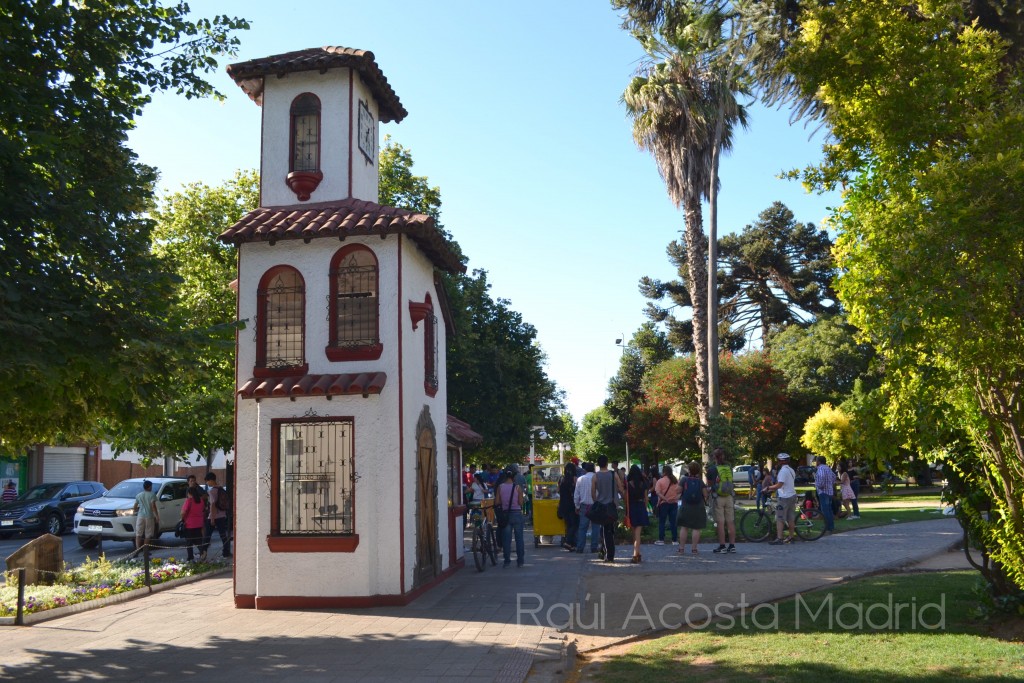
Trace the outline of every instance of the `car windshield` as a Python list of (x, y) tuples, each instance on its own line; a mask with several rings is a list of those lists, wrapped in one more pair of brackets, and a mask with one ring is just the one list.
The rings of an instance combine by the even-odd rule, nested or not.
[(123, 481), (117, 485), (106, 494), (107, 497), (126, 498), (134, 498), (143, 491), (143, 483), (140, 481)]
[(47, 500), (52, 499), (59, 495), (64, 487), (63, 483), (54, 485), (42, 485), (34, 487), (26, 491), (19, 499), (26, 501), (41, 500)]

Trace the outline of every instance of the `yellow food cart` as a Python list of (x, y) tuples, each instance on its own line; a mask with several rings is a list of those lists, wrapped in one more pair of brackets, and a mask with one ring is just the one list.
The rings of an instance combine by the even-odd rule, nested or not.
[(535, 547), (539, 547), (542, 543), (542, 537), (546, 537), (544, 544), (557, 545), (561, 544), (558, 539), (565, 533), (565, 525), (563, 520), (559, 519), (557, 513), (559, 501), (559, 491), (558, 482), (563, 469), (563, 465), (553, 464), (543, 464), (532, 467), (532, 508), (533, 526)]

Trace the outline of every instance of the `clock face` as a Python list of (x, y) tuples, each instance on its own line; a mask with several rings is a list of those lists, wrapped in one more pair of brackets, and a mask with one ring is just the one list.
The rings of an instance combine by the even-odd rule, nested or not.
[(374, 119), (365, 102), (360, 101), (359, 105), (358, 124), (358, 144), (359, 148), (369, 162), (373, 163), (376, 155), (376, 132)]

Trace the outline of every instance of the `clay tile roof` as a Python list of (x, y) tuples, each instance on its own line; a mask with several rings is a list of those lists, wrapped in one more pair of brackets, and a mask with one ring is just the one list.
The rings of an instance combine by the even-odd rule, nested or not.
[(453, 440), (464, 445), (478, 445), (482, 443), (484, 437), (472, 430), (469, 424), (450, 415), (447, 415), (447, 435)]
[(227, 67), (227, 73), (254, 102), (261, 106), (264, 87), (264, 78), (268, 76), (282, 77), (290, 72), (317, 71), (323, 73), (332, 68), (352, 68), (358, 71), (379, 104), (379, 118), (382, 123), (393, 121), (398, 122), (407, 116), (407, 112), (375, 61), (373, 53), (369, 51), (337, 46), (328, 46), (320, 48), (311, 48), (232, 64)]
[(236, 392), (243, 398), (259, 399), (270, 397), (329, 396), (342, 395), (359, 395), (366, 397), (372, 394), (380, 394), (386, 383), (386, 374), (382, 372), (312, 375), (266, 378), (251, 378)]
[(308, 243), (312, 238), (335, 237), (344, 240), (347, 236), (403, 234), (410, 236), (438, 268), (452, 272), (464, 272), (465, 268), (435, 225), (432, 217), (397, 208), (381, 206), (372, 202), (350, 198), (342, 201), (296, 205), (283, 207), (262, 207), (253, 211), (219, 235), (218, 239), (224, 243), (236, 245), (247, 242), (267, 241), (272, 245), (279, 240), (301, 239)]

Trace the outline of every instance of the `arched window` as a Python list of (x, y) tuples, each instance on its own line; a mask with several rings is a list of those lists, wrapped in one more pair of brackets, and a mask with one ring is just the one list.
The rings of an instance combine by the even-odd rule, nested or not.
[(304, 355), (305, 321), (304, 322), (305, 296), (304, 282), (298, 271), (288, 266), (278, 266), (268, 271), (261, 280), (257, 295), (258, 306), (257, 321), (257, 367), (254, 372), (255, 376), (305, 373), (308, 368)]
[(379, 335), (379, 311), (378, 262), (372, 250), (360, 245), (350, 245), (339, 250), (332, 259), (330, 273), (330, 332), (329, 345), (326, 350), (328, 358), (335, 361), (379, 358), (382, 351)]
[(320, 117), (321, 109), (320, 100), (314, 95), (310, 93), (305, 93), (295, 98), (292, 103), (290, 112), (291, 126), (291, 145), (290, 172), (318, 172), (320, 168)]

